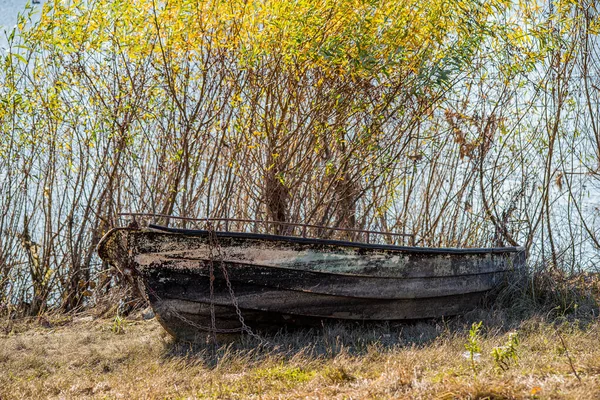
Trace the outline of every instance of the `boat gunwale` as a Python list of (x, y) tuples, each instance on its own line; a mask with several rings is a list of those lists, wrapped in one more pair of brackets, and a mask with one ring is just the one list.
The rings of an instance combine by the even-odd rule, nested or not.
[[(523, 253), (527, 250), (522, 246), (512, 247), (472, 248), (458, 248), (402, 246), (394, 245), (345, 241), (328, 239), (307, 238), (301, 237), (265, 234), (241, 232), (223, 231), (215, 231), (216, 237), (225, 237), (262, 240), (314, 245), (322, 245), (364, 249), (375, 250), (383, 250), (396, 251), (410, 253), (435, 254), (486, 254)], [(208, 236), (210, 230), (174, 228), (155, 224), (148, 224), (148, 228), (156, 232), (178, 234), (192, 236)]]

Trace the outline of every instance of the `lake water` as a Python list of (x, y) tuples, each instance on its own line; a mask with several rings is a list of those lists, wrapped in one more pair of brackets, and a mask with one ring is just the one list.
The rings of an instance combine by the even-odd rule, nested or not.
[(16, 21), (16, 17), (19, 11), (20, 11), (25, 7), (26, 2), (21, 0), (0, 0), (0, 26), (5, 27), (14, 25)]
[[(4, 48), (7, 42), (6, 38), (7, 34), (15, 25), (17, 21), (17, 16), (19, 13), (24, 11), (27, 0), (0, 0), (0, 47)], [(43, 1), (38, 4), (34, 4), (33, 7), (39, 9)]]

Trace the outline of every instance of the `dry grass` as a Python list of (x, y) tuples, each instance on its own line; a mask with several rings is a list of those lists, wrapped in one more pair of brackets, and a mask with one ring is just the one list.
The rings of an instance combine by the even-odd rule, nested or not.
[[(123, 332), (117, 335), (112, 319), (50, 316), (40, 320), (4, 322), (0, 331), (0, 399), (27, 398), (385, 398), (600, 398), (600, 322), (593, 318), (549, 321), (539, 316), (513, 321), (502, 311), (479, 311), (458, 319), (425, 323), (351, 327), (336, 325), (317, 330), (283, 333), (267, 337), (269, 344), (261, 346), (249, 338), (214, 349), (212, 345), (192, 345), (173, 342), (155, 320), (128, 319), (124, 321)], [(491, 355), (492, 348), (505, 344), (509, 332), (517, 330), (519, 337), (518, 362), (509, 361), (507, 371), (497, 367)], [(463, 355), (471, 321), (484, 321), (479, 342), (481, 354), (473, 369), (468, 358)]]

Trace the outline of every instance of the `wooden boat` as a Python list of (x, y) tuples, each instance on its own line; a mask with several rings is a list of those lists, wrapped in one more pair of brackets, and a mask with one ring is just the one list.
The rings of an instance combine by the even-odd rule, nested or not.
[(169, 333), (183, 340), (197, 340), (203, 330), (224, 333), (277, 328), (286, 325), (318, 324), (323, 320), (391, 321), (430, 318), (459, 314), (476, 307), (483, 297), (525, 266), (525, 251), (520, 247), (469, 249), (414, 247), (240, 232), (180, 229), (150, 225), (146, 228), (116, 228), (105, 234), (98, 247), (99, 256), (104, 260), (122, 270), (127, 269), (140, 277), (158, 320)]

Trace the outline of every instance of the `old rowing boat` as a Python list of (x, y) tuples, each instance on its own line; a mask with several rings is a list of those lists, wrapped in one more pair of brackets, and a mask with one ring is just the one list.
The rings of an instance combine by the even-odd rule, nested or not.
[(290, 324), (311, 324), (324, 320), (390, 321), (429, 318), (460, 314), (476, 307), (481, 299), (525, 265), (525, 251), (520, 247), (467, 249), (414, 247), (230, 231), (177, 229), (149, 224), (146, 228), (114, 228), (104, 236), (98, 247), (99, 257), (120, 269), (131, 271), (140, 278), (159, 321), (168, 332), (182, 340), (195, 340), (202, 331), (237, 332), (246, 329), (263, 330)]

